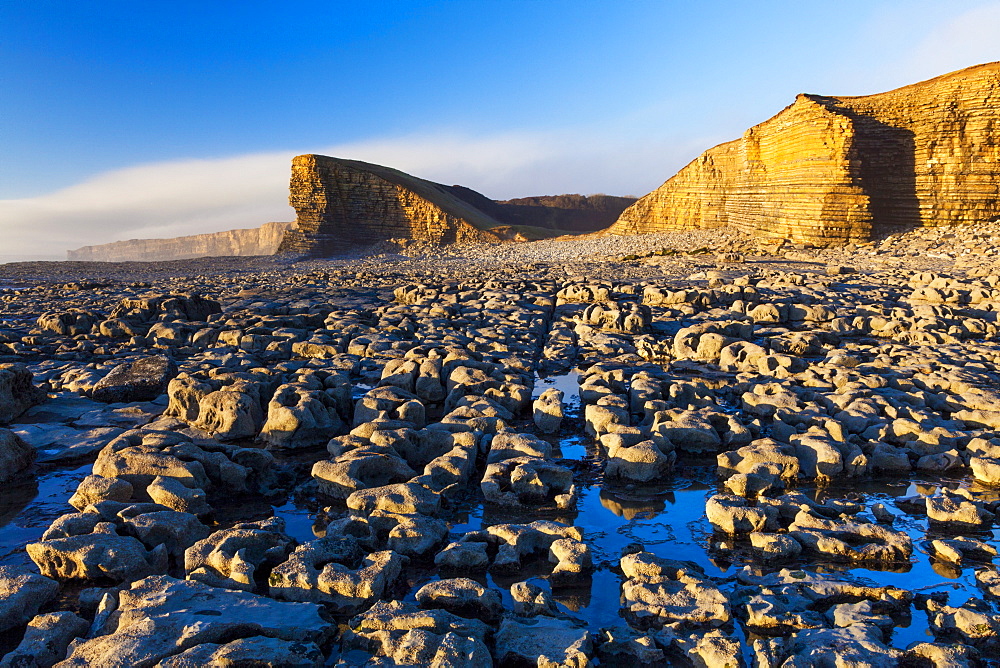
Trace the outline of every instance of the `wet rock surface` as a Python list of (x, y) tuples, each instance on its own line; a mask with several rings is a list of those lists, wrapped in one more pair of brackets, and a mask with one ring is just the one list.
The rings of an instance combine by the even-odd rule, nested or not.
[(390, 245), (329, 261), (276, 257), (133, 264), (0, 264), (0, 621), (2, 665), (620, 665), (652, 666), (995, 665), (1000, 642), (1000, 575), (996, 570), (1000, 429), (1000, 264), (992, 229), (972, 226), (918, 231), (841, 249), (784, 248), (718, 232), (445, 248)]

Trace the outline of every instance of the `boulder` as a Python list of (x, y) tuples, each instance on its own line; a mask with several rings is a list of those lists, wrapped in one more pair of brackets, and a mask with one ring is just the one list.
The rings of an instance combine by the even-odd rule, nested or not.
[(995, 516), (984, 507), (982, 503), (977, 503), (961, 494), (949, 493), (948, 489), (943, 489), (941, 494), (928, 497), (926, 503), (927, 516), (934, 523), (959, 527), (983, 528), (992, 525)]
[(60, 587), (57, 581), (35, 573), (21, 572), (9, 566), (0, 566), (0, 634), (21, 627), (34, 617), (40, 608), (44, 606), (58, 594)]
[(123, 502), (127, 502), (132, 499), (134, 488), (128, 481), (120, 478), (106, 478), (99, 475), (89, 475), (79, 483), (75, 492), (68, 503), (81, 512), (85, 510), (88, 506), (109, 500)]
[(344, 432), (347, 428), (339, 415), (335, 399), (322, 390), (311, 390), (298, 383), (281, 385), (268, 403), (267, 418), (262, 427), (260, 437), (271, 448), (299, 448), (325, 445), (332, 437)]
[(94, 386), (91, 395), (95, 400), (109, 403), (151, 401), (166, 392), (168, 384), (177, 373), (177, 365), (166, 355), (157, 355), (118, 365)]
[(416, 473), (392, 447), (362, 446), (347, 451), (331, 460), (319, 460), (313, 465), (311, 473), (318, 486), (319, 491), (328, 496), (345, 499), (357, 490), (381, 487), (410, 480)]
[(199, 400), (198, 418), (195, 426), (224, 441), (256, 437), (264, 424), (264, 414), (255, 390), (251, 391), (245, 384), (234, 384), (223, 389), (212, 391)]
[(27, 553), (45, 576), (60, 580), (84, 579), (89, 580), (102, 578), (117, 582), (130, 581), (152, 574), (166, 572), (169, 548), (160, 546), (149, 552), (143, 542), (134, 537), (117, 535), (114, 525), (103, 523), (96, 526), (94, 533), (29, 543), (26, 547)]
[(6, 655), (0, 662), (0, 668), (49, 668), (66, 657), (68, 647), (73, 640), (83, 636), (88, 632), (90, 625), (86, 620), (69, 611), (40, 614), (30, 621), (22, 640), (15, 650)]
[(508, 459), (488, 465), (481, 484), (482, 491), (487, 501), (504, 506), (534, 506), (542, 504), (553, 503), (561, 508), (572, 507), (576, 500), (576, 489), (573, 483), (573, 471), (565, 466), (538, 458), (525, 456)]
[(659, 627), (665, 624), (677, 624), (687, 627), (718, 627), (731, 620), (730, 601), (704, 573), (700, 567), (693, 563), (664, 559), (647, 552), (639, 552), (623, 556), (619, 564), (626, 579), (622, 586), (622, 596), (623, 612), (633, 627), (642, 630)]
[(95, 666), (150, 666), (199, 645), (262, 636), (290, 642), (323, 644), (335, 633), (335, 625), (325, 619), (319, 605), (311, 603), (288, 603), (245, 592), (216, 588), (198, 582), (184, 581), (161, 575), (139, 580), (118, 594), (117, 606), (103, 632), (74, 646), (70, 655), (60, 666), (67, 668)]
[(9, 480), (28, 467), (35, 461), (36, 451), (16, 434), (8, 429), (0, 428), (0, 483)]
[(833, 557), (855, 561), (908, 562), (913, 550), (911, 538), (906, 533), (893, 530), (879, 524), (861, 521), (827, 519), (818, 515), (804, 505), (788, 528), (788, 535), (795, 539), (808, 552), (820, 553)]
[(507, 619), (503, 621), (495, 637), (497, 661), (502, 665), (575, 666), (591, 666), (590, 657), (594, 655), (595, 637), (585, 628), (580, 628), (568, 620), (540, 617), (529, 623)]
[(552, 434), (558, 432), (564, 417), (562, 404), (564, 393), (556, 388), (548, 388), (533, 403), (533, 422), (542, 434)]
[(494, 435), (490, 442), (490, 448), (487, 458), (487, 463), (491, 464), (516, 457), (532, 457), (543, 459), (551, 457), (552, 447), (550, 443), (529, 434), (506, 432)]
[(368, 515), (376, 511), (400, 514), (431, 515), (436, 515), (440, 508), (440, 495), (416, 483), (400, 483), (355, 491), (347, 497), (347, 507), (361, 515)]
[(458, 572), (485, 572), (489, 566), (490, 562), (487, 549), (487, 543), (470, 541), (466, 542), (453, 542), (449, 544), (435, 556), (434, 563), (442, 569)]
[(446, 541), (449, 531), (448, 524), (442, 520), (424, 515), (394, 513), (378, 510), (363, 518), (352, 517), (348, 520), (367, 527), (379, 537), (379, 544), (406, 557), (425, 558), (435, 552)]
[(646, 440), (629, 447), (614, 447), (608, 449), (608, 459), (604, 474), (607, 478), (639, 483), (647, 483), (661, 481), (666, 475), (672, 471), (676, 460), (676, 454), (672, 451), (665, 453), (651, 440)]
[(0, 364), (0, 425), (9, 423), (26, 412), (29, 408), (42, 402), (45, 398), (45, 393), (32, 384), (32, 374), (23, 364)]
[(555, 602), (551, 595), (540, 587), (529, 582), (515, 582), (509, 589), (514, 602), (514, 614), (524, 617), (534, 617), (540, 615), (557, 616), (559, 612)]
[(203, 582), (212, 586), (249, 591), (255, 591), (257, 587), (255, 575), (285, 561), (295, 541), (284, 533), (284, 522), (281, 518), (273, 517), (264, 520), (236, 524), (232, 527), (217, 531), (187, 548), (184, 555), (184, 565), (187, 579)]
[(706, 503), (706, 514), (710, 523), (717, 530), (730, 535), (743, 535), (753, 532), (758, 532), (777, 528), (777, 511), (770, 506), (756, 507), (748, 507), (747, 500), (739, 496), (727, 495), (713, 495)]
[(176, 655), (163, 659), (157, 664), (157, 668), (201, 668), (205, 666), (293, 666), (305, 668), (318, 668), (324, 665), (324, 653), (314, 642), (308, 642), (285, 640), (263, 636), (255, 636), (236, 640), (224, 644), (212, 643), (199, 644)]
[(460, 617), (445, 610), (419, 610), (413, 604), (399, 601), (379, 601), (369, 610), (351, 619), (349, 623), (351, 629), (344, 637), (344, 650), (358, 649), (392, 661), (378, 663), (388, 665), (452, 666), (463, 668), (491, 667), (493, 662), (485, 640), (491, 628), (479, 620)]
[(202, 516), (211, 514), (213, 510), (207, 501), (206, 493), (201, 489), (187, 487), (176, 478), (157, 476), (146, 489), (147, 493), (154, 502), (176, 511)]
[(366, 609), (383, 596), (388, 588), (400, 575), (407, 559), (392, 551), (375, 552), (363, 557), (356, 541), (344, 536), (330, 536), (301, 545), (295, 549), (286, 561), (273, 569), (268, 579), (270, 595), (275, 598), (292, 601), (308, 601), (325, 603), (339, 614), (355, 614)]
[(500, 592), (485, 587), (474, 580), (466, 578), (456, 578), (433, 581), (419, 589), (416, 594), (417, 604), (426, 609), (443, 609), (459, 616), (475, 618), (491, 624), (498, 622), (504, 612)]

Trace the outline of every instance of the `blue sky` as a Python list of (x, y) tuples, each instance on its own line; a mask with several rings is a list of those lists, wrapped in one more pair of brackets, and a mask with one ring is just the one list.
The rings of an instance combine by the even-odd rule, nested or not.
[(299, 153), (320, 152), (387, 164), (433, 180), (467, 185), (495, 198), (574, 192), (644, 195), (700, 152), (773, 115), (803, 92), (850, 95), (878, 92), (981, 62), (1000, 60), (1000, 2), (965, 1), (713, 2), (466, 0), (423, 2), (77, 2), (38, 0), (0, 3), (0, 228), (6, 240), (0, 254), (54, 254), (86, 243), (213, 231), (294, 218), (285, 200), (289, 159)]

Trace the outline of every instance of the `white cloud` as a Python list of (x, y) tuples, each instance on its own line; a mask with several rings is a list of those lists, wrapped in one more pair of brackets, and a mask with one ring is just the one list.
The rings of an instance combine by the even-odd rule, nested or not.
[[(104, 173), (67, 188), (32, 198), (0, 200), (0, 234), (4, 240), (0, 255), (44, 255), (62, 257), (65, 250), (124, 239), (169, 237), (256, 226), (268, 221), (292, 220), (295, 212), (286, 204), (290, 159), (300, 151), (291, 150), (212, 159), (188, 160), (142, 165)], [(378, 140), (311, 149), (318, 153), (387, 165), (430, 180), (468, 186), (496, 199), (523, 196), (572, 192), (622, 194), (643, 194), (661, 183), (688, 160), (713, 143), (709, 140), (688, 140), (672, 146), (666, 141), (593, 139), (581, 132), (558, 134), (518, 133), (479, 138), (459, 135), (430, 135)]]

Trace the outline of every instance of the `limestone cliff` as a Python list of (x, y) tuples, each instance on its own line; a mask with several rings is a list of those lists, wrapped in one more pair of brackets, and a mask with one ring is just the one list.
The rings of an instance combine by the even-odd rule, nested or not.
[(856, 97), (798, 96), (794, 103), (772, 118), (746, 131), (742, 138), (709, 149), (665, 183), (624, 211), (608, 233), (623, 234), (731, 226), (755, 235), (822, 244), (869, 238), (874, 233), (885, 233), (909, 228), (994, 220), (1000, 216), (1000, 62), (972, 67), (885, 93)]
[(337, 252), (352, 244), (370, 244), (392, 238), (403, 238), (434, 243), (452, 243), (470, 241), (499, 241), (499, 236), (487, 230), (502, 225), (497, 220), (455, 195), (449, 187), (421, 179), (390, 168), (358, 161), (309, 154), (293, 158), (289, 201), (297, 214), (297, 229), (288, 232), (279, 250), (323, 255)]
[(175, 260), (211, 256), (243, 256), (270, 255), (275, 253), (286, 233), (294, 226), (291, 222), (271, 222), (257, 228), (242, 229), (165, 239), (137, 239), (84, 247), (68, 251), (68, 260), (117, 262), (128, 261), (154, 261)]

